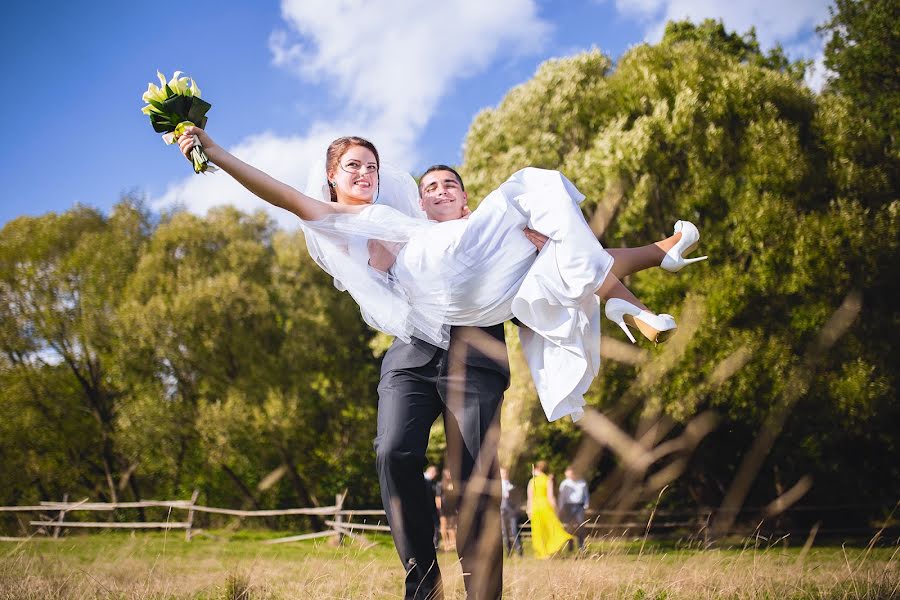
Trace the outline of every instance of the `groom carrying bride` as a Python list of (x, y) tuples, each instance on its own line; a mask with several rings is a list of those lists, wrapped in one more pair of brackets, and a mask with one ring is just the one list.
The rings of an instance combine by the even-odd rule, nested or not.
[[(451, 328), (449, 349), (445, 350), (415, 337), (408, 344), (397, 338), (384, 356), (380, 383), (375, 449), (382, 499), (397, 551), (406, 569), (405, 599), (442, 598), (441, 577), (433, 542), (434, 528), (421, 478), (431, 426), (439, 415), (443, 417), (447, 441), (446, 464), (457, 484), (459, 514), (457, 547), (468, 597), (477, 600), (500, 598), (502, 589), (502, 543), (500, 519), (500, 484), (497, 455), (500, 402), (509, 383), (509, 367), (502, 324), (482, 328), (459, 326)], [(421, 206), (431, 220), (443, 221), (464, 218), (468, 213), (466, 192), (461, 178), (455, 170), (442, 164), (428, 168), (419, 183)], [(526, 235), (539, 250), (547, 238), (526, 229)]]
[[(370, 141), (355, 137), (338, 138), (327, 148), (325, 165), (316, 167), (306, 194), (284, 184), (221, 148), (199, 127), (187, 126), (178, 142), (186, 157), (201, 142), (209, 159), (257, 196), (300, 217), (311, 257), (358, 303), (366, 323), (399, 339), (385, 356), (380, 384), (376, 450), (382, 497), (397, 548), (407, 572), (406, 598), (442, 597), (441, 580), (432, 540), (433, 526), (421, 477), (431, 425), (442, 414), (447, 435), (447, 465), (461, 495), (458, 548), (469, 598), (498, 598), (502, 589), (502, 557), (497, 470), (498, 407), (510, 379), (501, 323), (516, 317), (530, 327), (520, 330), (523, 350), (548, 420), (581, 416), (585, 393), (599, 370), (599, 300), (606, 300), (605, 313), (634, 342), (629, 326), (656, 344), (669, 338), (677, 327), (672, 315), (651, 313), (620, 281), (622, 277), (656, 266), (673, 272), (707, 257), (686, 258), (700, 240), (697, 228), (688, 221), (677, 221), (672, 236), (642, 247), (605, 250), (587, 225), (579, 204), (585, 198), (561, 172), (532, 168), (522, 168), (488, 196), (467, 220), (463, 182), (454, 170), (441, 164), (428, 170), (417, 187), (407, 174), (380, 174), (378, 152)], [(537, 255), (547, 238), (526, 229), (531, 225), (552, 236), (554, 242)], [(424, 209), (428, 220), (411, 216)]]

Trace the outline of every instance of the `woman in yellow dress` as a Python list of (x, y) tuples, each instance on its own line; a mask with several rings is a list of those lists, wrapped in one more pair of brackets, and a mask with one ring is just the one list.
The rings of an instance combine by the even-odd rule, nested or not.
[(527, 486), (527, 511), (531, 521), (532, 544), (536, 558), (548, 558), (563, 548), (572, 537), (563, 527), (556, 514), (556, 505), (553, 490), (552, 479), (545, 474), (547, 466), (545, 461), (538, 461), (533, 468), (533, 476)]

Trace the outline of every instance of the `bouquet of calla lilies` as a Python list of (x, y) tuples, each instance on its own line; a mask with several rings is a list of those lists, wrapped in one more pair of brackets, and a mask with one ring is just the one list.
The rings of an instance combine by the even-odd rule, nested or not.
[[(142, 98), (147, 104), (141, 111), (149, 117), (154, 130), (159, 133), (164, 133), (163, 140), (168, 144), (173, 144), (186, 127), (194, 125), (204, 129), (207, 119), (206, 114), (212, 105), (200, 98), (200, 89), (192, 78), (183, 75), (181, 71), (176, 71), (171, 79), (167, 81), (162, 73), (157, 71), (160, 87), (150, 83)], [(191, 156), (195, 173), (217, 170), (211, 165), (199, 142), (191, 149)]]

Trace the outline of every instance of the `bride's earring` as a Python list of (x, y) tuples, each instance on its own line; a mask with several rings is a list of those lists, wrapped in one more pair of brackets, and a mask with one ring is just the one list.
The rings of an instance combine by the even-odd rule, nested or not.
[(336, 188), (336, 182), (334, 181), (330, 181), (329, 184), (332, 188)]

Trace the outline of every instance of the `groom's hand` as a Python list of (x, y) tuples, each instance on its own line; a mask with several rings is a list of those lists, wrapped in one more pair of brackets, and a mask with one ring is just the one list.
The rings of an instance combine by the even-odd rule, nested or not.
[(548, 237), (530, 228), (526, 228), (523, 230), (526, 237), (536, 248), (540, 252), (546, 243), (549, 239)]

